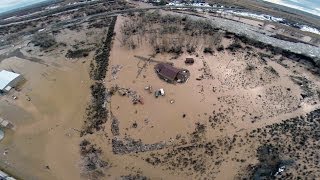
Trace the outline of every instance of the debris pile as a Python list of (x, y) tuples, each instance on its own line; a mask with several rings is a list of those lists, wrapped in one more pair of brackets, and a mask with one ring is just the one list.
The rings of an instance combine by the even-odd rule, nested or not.
[(272, 145), (263, 145), (257, 149), (257, 156), (260, 163), (255, 167), (253, 175), (253, 179), (257, 180), (267, 178), (265, 179), (270, 179), (272, 178), (279, 173), (279, 169), (283, 167), (284, 163), (283, 162), (280, 158), (280, 156), (277, 148)]
[(161, 142), (152, 144), (145, 144), (140, 140), (135, 140), (130, 138), (126, 138), (123, 140), (117, 139), (119, 138), (116, 138), (112, 139), (112, 148), (114, 153), (117, 154), (126, 154), (134, 152), (142, 152), (158, 150), (165, 148), (166, 146), (165, 142)]
[(196, 80), (200, 80), (199, 81), (203, 79), (213, 79), (213, 76), (210, 68), (206, 61), (203, 61), (203, 67), (198, 70), (203, 72), (202, 73), (197, 79), (196, 77)]
[(109, 163), (101, 159), (100, 157), (102, 153), (101, 149), (96, 147), (96, 145), (95, 144), (91, 144), (88, 140), (83, 140), (80, 144), (80, 151), (82, 158), (82, 164), (84, 176), (85, 174), (93, 179), (97, 179), (102, 176), (104, 176), (103, 170), (108, 168), (110, 167)]
[(113, 80), (117, 79), (117, 73), (121, 70), (123, 66), (121, 65), (114, 65), (113, 67), (112, 65), (111, 72), (112, 78)]
[(153, 91), (152, 90), (152, 86), (150, 84), (149, 86), (145, 86), (147, 87), (143, 88), (151, 94)]
[(136, 91), (134, 91), (129, 88), (118, 88), (118, 92), (120, 96), (124, 96), (131, 97), (132, 103), (135, 104), (139, 104), (137, 103), (144, 104), (144, 100), (142, 96), (138, 95)]
[[(318, 147), (319, 141), (319, 131), (320, 109), (311, 112), (303, 116), (299, 116), (285, 120), (280, 123), (269, 125), (263, 128), (259, 128), (250, 132), (249, 136), (250, 140), (258, 141), (262, 144), (268, 144), (258, 148), (257, 152), (257, 156), (260, 162), (256, 165), (249, 169), (251, 178), (248, 179), (254, 179), (251, 177), (271, 177), (269, 179), (274, 179), (276, 174), (278, 179), (303, 179), (300, 177), (319, 177), (319, 171), (314, 171), (311, 169), (319, 169), (320, 164), (319, 163)], [(287, 158), (294, 159), (294, 164), (292, 160), (284, 160), (280, 159), (285, 155)], [(265, 174), (269, 172), (272, 174)], [(267, 170), (263, 169), (267, 167)]]
[(117, 136), (120, 135), (119, 125), (119, 121), (112, 113), (111, 116), (112, 120), (111, 127), (111, 131), (113, 135), (113, 136)]

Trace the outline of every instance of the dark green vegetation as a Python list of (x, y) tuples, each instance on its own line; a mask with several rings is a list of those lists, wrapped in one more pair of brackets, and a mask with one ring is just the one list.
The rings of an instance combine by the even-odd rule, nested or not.
[(32, 39), (31, 42), (32, 43), (36, 46), (38, 46), (42, 49), (47, 49), (53, 46), (53, 45), (57, 44), (57, 43), (54, 37), (51, 35), (47, 33), (43, 33), (41, 32), (36, 34), (35, 34)]
[(80, 146), (80, 152), (82, 157), (83, 157), (82, 161), (83, 170), (89, 173), (87, 173), (84, 175), (89, 177), (87, 178), (93, 179), (97, 179), (102, 176), (104, 176), (103, 169), (105, 169), (109, 167), (110, 166), (109, 163), (101, 159), (100, 157), (102, 153), (101, 149), (96, 146), (95, 144), (91, 144), (88, 140), (85, 139), (81, 141)]
[(91, 50), (92, 49), (77, 49), (75, 50), (68, 50), (67, 54), (66, 52), (66, 57), (69, 58), (78, 58), (87, 57), (89, 54)]
[(97, 82), (91, 86), (91, 92), (92, 98), (91, 103), (87, 108), (87, 120), (84, 122), (85, 124), (81, 133), (81, 136), (88, 134), (93, 134), (94, 130), (98, 131), (102, 129), (102, 125), (107, 121), (107, 111), (105, 107), (103, 107), (106, 94), (105, 93), (106, 88), (105, 90), (104, 84)]
[[(105, 106), (106, 94), (106, 89), (102, 80), (105, 78), (109, 62), (109, 57), (114, 33), (114, 29), (117, 17), (113, 17), (111, 21), (106, 37), (102, 44), (100, 48), (96, 50), (96, 53), (94, 58), (90, 65), (91, 67), (90, 76), (92, 80), (95, 80), (94, 84), (91, 87), (91, 101), (88, 106), (86, 110), (87, 117), (81, 130), (80, 135), (82, 137), (89, 134), (93, 134), (95, 131), (99, 131), (103, 129), (104, 125), (107, 120), (108, 111)], [(102, 150), (95, 145), (92, 145), (88, 140), (84, 139), (80, 144), (80, 150), (83, 163), (82, 162), (83, 170), (83, 175), (91, 179), (98, 179), (105, 175), (103, 170), (112, 166), (109, 163), (101, 159)]]
[(107, 70), (109, 63), (109, 58), (112, 45), (113, 44), (111, 44), (114, 33), (115, 32), (113, 32), (116, 21), (117, 18), (115, 16), (111, 21), (106, 38), (101, 48), (96, 51), (96, 54), (94, 58), (94, 62), (91, 63), (91, 77), (92, 79), (100, 81), (104, 79), (106, 75)]
[(114, 17), (111, 22), (105, 39), (102, 45), (96, 52), (94, 59), (91, 63), (91, 67), (90, 76), (92, 79), (97, 81), (91, 87), (91, 93), (92, 97), (91, 104), (87, 108), (87, 119), (84, 123), (83, 129), (81, 133), (81, 136), (94, 133), (94, 131), (98, 131), (101, 130), (102, 126), (107, 120), (107, 110), (104, 106), (106, 95), (106, 90), (104, 85), (101, 81), (105, 78), (109, 62), (109, 57), (112, 44), (112, 39), (114, 32), (114, 28), (116, 21), (117, 17)]

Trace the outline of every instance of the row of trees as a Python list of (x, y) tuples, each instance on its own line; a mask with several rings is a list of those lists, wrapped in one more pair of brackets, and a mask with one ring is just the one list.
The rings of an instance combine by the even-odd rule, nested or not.
[[(123, 46), (133, 49), (142, 44), (144, 38), (153, 48), (156, 53), (160, 53), (164, 52), (180, 54), (184, 51), (191, 53), (195, 52), (199, 48), (214, 49), (221, 48), (221, 41), (224, 33), (218, 31), (209, 21), (203, 20), (193, 20), (193, 19), (181, 16), (170, 15), (160, 15), (158, 11), (145, 13), (133, 14), (123, 24), (120, 29), (121, 37), (119, 40)], [(206, 47), (200, 47), (199, 44), (202, 44)]]

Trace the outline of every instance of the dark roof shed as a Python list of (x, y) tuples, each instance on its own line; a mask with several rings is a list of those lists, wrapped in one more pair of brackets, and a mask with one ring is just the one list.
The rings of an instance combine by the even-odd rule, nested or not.
[(169, 64), (165, 63), (161, 63), (156, 65), (155, 69), (159, 75), (166, 79), (170, 81), (175, 81), (177, 77), (178, 73), (182, 70), (176, 68)]

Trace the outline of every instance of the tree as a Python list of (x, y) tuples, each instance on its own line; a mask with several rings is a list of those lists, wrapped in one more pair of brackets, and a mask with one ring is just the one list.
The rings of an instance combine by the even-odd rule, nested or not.
[(39, 32), (41, 33), (34, 34), (32, 39), (31, 42), (32, 43), (36, 46), (38, 46), (43, 49), (46, 49), (56, 44), (57, 43), (55, 39), (52, 35), (49, 34), (44, 32)]

